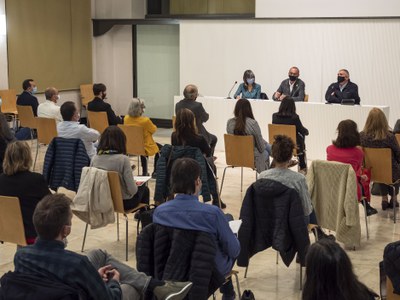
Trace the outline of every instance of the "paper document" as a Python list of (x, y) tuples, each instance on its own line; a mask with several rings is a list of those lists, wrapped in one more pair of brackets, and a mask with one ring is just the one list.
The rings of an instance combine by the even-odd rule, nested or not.
[(231, 220), (233, 221), (229, 221), (229, 225), (231, 229), (234, 234), (238, 234), (238, 232), (242, 223), (242, 220)]
[(137, 186), (141, 186), (145, 183), (150, 179), (151, 179), (151, 176), (135, 176), (134, 179), (136, 180), (136, 184)]

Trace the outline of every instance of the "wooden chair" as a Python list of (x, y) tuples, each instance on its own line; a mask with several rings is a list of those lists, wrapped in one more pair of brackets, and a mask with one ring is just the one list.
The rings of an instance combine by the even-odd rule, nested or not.
[[(241, 292), (240, 285), (239, 281), (238, 276), (239, 271), (233, 270), (225, 277), (225, 281), (224, 284), (233, 278), (231, 277), (234, 276), (236, 281), (237, 290), (239, 297), (242, 295)], [(216, 299), (215, 291), (212, 296), (213, 296), (213, 300), (217, 300)]]
[(396, 133), (398, 134), (395, 134), (396, 139), (399, 145), (400, 145), (400, 133)]
[(119, 124), (118, 127), (125, 133), (126, 137), (126, 143), (127, 153), (128, 155), (137, 156), (138, 158), (138, 166), (137, 170), (139, 175), (140, 169), (140, 156), (148, 157), (146, 155), (144, 142), (144, 138), (143, 127), (131, 125), (123, 125)]
[(277, 135), (283, 135), (287, 136), (292, 139), (295, 145), (294, 154), (295, 155), (297, 154), (296, 137), (296, 129), (295, 125), (272, 124), (268, 124), (269, 142), (272, 145), (275, 139), (276, 134)]
[(80, 90), (81, 100), (82, 106), (83, 106), (87, 107), (88, 103), (94, 99), (93, 88), (93, 84), (83, 84), (81, 85), (80, 86)]
[(56, 120), (52, 118), (47, 118), (37, 117), (36, 119), (37, 131), (37, 146), (34, 164), (33, 167), (33, 171), (35, 168), (40, 144), (49, 145), (53, 139), (53, 138), (57, 137), (58, 133), (57, 134)]
[[(368, 148), (363, 148), (364, 154), (364, 162), (366, 168), (371, 168), (371, 182), (385, 184), (391, 187), (392, 191), (391, 197), (395, 198), (395, 184), (400, 183), (400, 179), (395, 182), (392, 181), (392, 150), (389, 148)], [(393, 202), (393, 220), (396, 224), (396, 206)]]
[(16, 91), (13, 89), (9, 89), (7, 90), (0, 90), (0, 97), (2, 101), (0, 108), (2, 113), (11, 115), (13, 119), (13, 127), (16, 128), (16, 122), (18, 113), (16, 105)]
[(400, 300), (400, 295), (394, 294), (393, 291), (393, 285), (389, 277), (386, 276), (386, 300)]
[(305, 94), (304, 98), (304, 102), (308, 102), (309, 100), (309, 95), (307, 94)]
[(20, 123), (21, 127), (23, 127), (30, 128), (31, 134), (31, 138), (33, 141), (33, 135), (34, 131), (37, 127), (37, 123), (31, 106), (25, 106), (17, 105), (17, 110)]
[[(227, 165), (224, 169), (223, 175), (221, 183), (220, 194), (221, 196), (225, 175), (227, 168), (241, 167), (241, 193), (243, 188), (243, 168), (246, 167), (255, 170), (254, 151), (254, 139), (252, 135), (244, 136), (234, 135), (228, 134), (224, 134), (225, 149), (226, 163)], [(256, 173), (256, 180), (257, 178), (257, 171)]]
[[(123, 214), (125, 219), (126, 227), (126, 261), (128, 261), (128, 214), (133, 213), (139, 210), (148, 206), (147, 204), (139, 203), (139, 205), (134, 208), (128, 210), (124, 210), (123, 199), (121, 189), (121, 184), (120, 180), (119, 173), (114, 171), (108, 171), (108, 177), (114, 209), (117, 214), (117, 239), (119, 242), (119, 213)], [(83, 253), (87, 233), (88, 225), (90, 224), (86, 224), (85, 230), (84, 237), (81, 250)], [(139, 227), (139, 223), (137, 224), (137, 231)]]
[(0, 241), (2, 241), (16, 244), (20, 246), (27, 246), (26, 240), (23, 222), (19, 199), (15, 197), (0, 196)]
[(87, 111), (88, 115), (89, 127), (95, 129), (101, 134), (103, 133), (105, 129), (109, 126), (107, 115), (107, 113), (105, 112), (101, 112)]
[(176, 116), (173, 116), (172, 118), (172, 122), (173, 132), (177, 131), (176, 130), (175, 125), (176, 120)]

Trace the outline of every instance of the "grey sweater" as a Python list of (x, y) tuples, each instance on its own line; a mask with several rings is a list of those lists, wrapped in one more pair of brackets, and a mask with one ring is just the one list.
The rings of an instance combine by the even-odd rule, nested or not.
[(132, 170), (129, 159), (126, 155), (120, 154), (105, 154), (101, 155), (96, 155), (92, 158), (90, 166), (109, 171), (115, 171), (119, 173), (121, 185), (121, 190), (123, 199), (129, 199), (133, 197), (136, 193), (138, 189), (136, 183), (134, 179)]

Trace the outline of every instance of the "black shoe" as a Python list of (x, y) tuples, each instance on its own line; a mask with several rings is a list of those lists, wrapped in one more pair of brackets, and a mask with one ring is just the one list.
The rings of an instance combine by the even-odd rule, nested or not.
[(333, 241), (337, 240), (334, 238), (336, 237), (331, 234), (328, 235), (324, 233), (324, 232), (320, 226), (313, 228), (313, 232), (317, 239), (317, 240), (324, 239), (329, 239)]
[[(220, 199), (221, 205), (221, 209), (225, 209), (226, 208), (226, 204), (221, 200)], [(213, 199), (212, 204), (219, 207), (219, 202), (218, 200), (214, 200)]]
[[(388, 208), (393, 208), (393, 201), (394, 203), (393, 199), (390, 199), (388, 206)], [(399, 207), (399, 204), (397, 200), (394, 202), (396, 203), (396, 207)]]
[(382, 206), (382, 210), (386, 210), (387, 208), (392, 208), (392, 206), (390, 207), (388, 206), (390, 205), (388, 201), (382, 201), (381, 206)]
[(156, 171), (155, 173), (154, 171), (151, 176), (153, 179), (156, 179), (157, 175)]
[[(366, 202), (366, 208), (367, 216), (371, 216), (372, 215), (377, 214), (377, 210), (374, 208), (370, 206), (369, 202)], [(365, 202), (361, 202), (362, 205), (364, 205), (363, 203)]]

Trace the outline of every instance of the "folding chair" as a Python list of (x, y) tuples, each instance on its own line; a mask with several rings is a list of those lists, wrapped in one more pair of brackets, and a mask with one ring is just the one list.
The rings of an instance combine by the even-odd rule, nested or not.
[(23, 222), (19, 199), (15, 197), (0, 196), (0, 241), (12, 243), (16, 244), (20, 246), (27, 246), (26, 240)]
[(58, 133), (57, 134), (56, 120), (52, 118), (48, 118), (36, 117), (37, 131), (37, 146), (35, 158), (33, 168), (34, 171), (38, 155), (39, 149), (40, 144), (49, 145), (53, 139), (53, 138), (57, 137)]
[(105, 129), (109, 126), (107, 115), (107, 113), (105, 112), (101, 112), (87, 111), (88, 115), (89, 127), (95, 129), (101, 134), (103, 133)]

